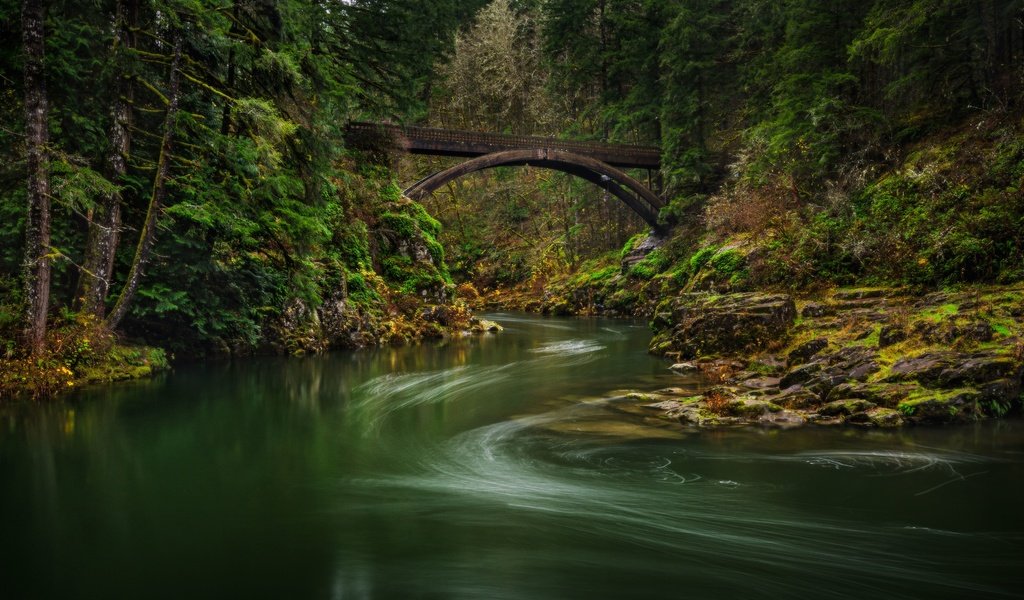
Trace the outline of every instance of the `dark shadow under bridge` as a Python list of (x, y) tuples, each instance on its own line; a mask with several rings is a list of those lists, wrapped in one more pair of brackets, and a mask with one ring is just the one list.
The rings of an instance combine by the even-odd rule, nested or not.
[(648, 187), (627, 173), (623, 169), (647, 169), (649, 174), (660, 168), (660, 152), (659, 148), (592, 142), (585, 142), (535, 136), (512, 135), (371, 123), (353, 122), (347, 128), (346, 139), (351, 146), (394, 149), (415, 154), (458, 157), (471, 159), (423, 178), (405, 190), (405, 194), (415, 200), (421, 199), (452, 180), (477, 171), (502, 166), (531, 166), (556, 170), (580, 177), (615, 195), (654, 228), (659, 230), (658, 213), (664, 204), (660, 197)]

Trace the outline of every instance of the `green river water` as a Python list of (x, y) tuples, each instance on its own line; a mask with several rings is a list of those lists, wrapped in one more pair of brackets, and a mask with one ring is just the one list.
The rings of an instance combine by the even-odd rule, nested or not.
[(152, 380), (82, 390), (62, 403), (7, 407), (0, 415), (0, 598), (781, 598), (1024, 598), (1024, 428), (1019, 420), (897, 431), (807, 428), (787, 431), (748, 429), (696, 432), (650, 427), (622, 411), (613, 390), (700, 385), (669, 373), (664, 362), (645, 354), (650, 334), (640, 323), (495, 314), (506, 332), (439, 345), (187, 366)]

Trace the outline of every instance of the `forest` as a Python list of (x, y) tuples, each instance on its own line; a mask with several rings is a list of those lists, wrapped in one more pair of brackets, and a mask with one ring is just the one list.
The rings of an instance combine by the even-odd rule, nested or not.
[[(651, 317), (659, 303), (683, 291), (821, 290), (837, 286), (890, 286), (925, 292), (968, 285), (1014, 285), (1024, 280), (1024, 5), (1023, 0), (666, 0), (89, 0), (0, 0), (0, 182), (0, 396), (48, 397), (81, 384), (145, 375), (173, 360), (264, 354), (298, 354), (438, 338), (479, 325), (471, 310), (499, 306), (547, 312)], [(596, 185), (541, 169), (504, 168), (458, 180), (419, 204), (401, 196), (403, 187), (453, 161), (357, 147), (346, 140), (346, 124), (357, 120), (658, 146), (662, 167), (652, 180), (667, 204), (659, 216), (669, 233), (650, 251), (646, 224)]]

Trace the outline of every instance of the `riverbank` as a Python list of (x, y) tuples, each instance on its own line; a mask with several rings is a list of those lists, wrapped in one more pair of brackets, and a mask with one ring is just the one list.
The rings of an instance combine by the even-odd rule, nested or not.
[(0, 401), (21, 398), (36, 400), (52, 398), (86, 385), (146, 378), (170, 368), (171, 356), (162, 348), (122, 342), (100, 322), (86, 315), (78, 315), (73, 319), (60, 324), (49, 331), (47, 348), (42, 354), (32, 357), (11, 356), (0, 358)]
[[(650, 324), (654, 331), (649, 350), (680, 376), (681, 384), (654, 392), (625, 392), (629, 413), (646, 415), (687, 427), (837, 425), (884, 428), (927, 423), (961, 423), (1020, 414), (1024, 373), (1024, 286), (966, 288), (923, 294), (895, 288), (850, 288), (799, 296), (777, 293), (679, 293), (657, 304)], [(0, 372), (0, 397), (52, 397), (83, 385), (143, 378), (170, 367), (168, 356), (162, 349), (119, 345), (112, 335), (84, 322), (56, 329), (52, 353), (38, 360), (4, 360)], [(499, 331), (500, 324), (474, 317), (462, 299), (451, 304), (419, 308), (404, 328), (393, 327), (391, 336), (362, 340), (369, 345), (396, 345)], [(458, 294), (478, 307), (495, 307), (501, 291), (481, 296), (464, 284)], [(521, 309), (524, 295), (505, 294)], [(264, 354), (292, 354), (284, 345)], [(703, 381), (703, 392), (695, 395), (692, 381)]]
[[(0, 357), (0, 401), (18, 399), (44, 400), (51, 399), (83, 386), (147, 378), (170, 369), (176, 357), (163, 348), (122, 342), (100, 322), (85, 315), (77, 315), (71, 320), (50, 330), (46, 352), (36, 357)], [(320, 354), (333, 349), (391, 345), (395, 346), (502, 331), (500, 324), (473, 316), (461, 301), (447, 304), (430, 305), (418, 303), (408, 306), (407, 314), (398, 312), (387, 317), (354, 319), (326, 322), (312, 313), (298, 316), (293, 312), (289, 315), (296, 320), (289, 327), (285, 318), (268, 329), (265, 342), (256, 347), (232, 348), (225, 345), (220, 351), (206, 351), (205, 356), (225, 358), (236, 356)], [(197, 360), (200, 355), (179, 358), (185, 362)]]
[[(1024, 400), (1024, 286), (1011, 286), (970, 286), (926, 293), (906, 288), (844, 288), (800, 294), (749, 292), (734, 293), (686, 292), (671, 295), (656, 304), (634, 307), (625, 313), (649, 314), (654, 335), (649, 352), (666, 358), (666, 366), (688, 383), (699, 377), (709, 385), (697, 396), (689, 384), (653, 392), (628, 391), (625, 397), (637, 406), (627, 412), (651, 415), (689, 427), (756, 425), (787, 427), (809, 424), (893, 427), (915, 424), (958, 423), (1020, 415)], [(543, 298), (519, 291), (489, 291), (479, 302), (489, 308), (537, 309), (553, 313)], [(618, 308), (597, 311), (606, 316), (616, 316)], [(594, 304), (583, 304), (579, 313), (590, 313)]]
[(806, 424), (894, 427), (910, 424), (967, 422), (1020, 414), (1024, 367), (1024, 287), (976, 287), (914, 295), (905, 290), (877, 288), (843, 289), (800, 299), (784, 294), (743, 293), (718, 295), (707, 293), (684, 294), (661, 303), (654, 318), (651, 352), (671, 360), (671, 369), (682, 375), (701, 374), (713, 384), (697, 396), (671, 388), (652, 394), (636, 393), (629, 395), (654, 414), (693, 427), (759, 424), (787, 427)]

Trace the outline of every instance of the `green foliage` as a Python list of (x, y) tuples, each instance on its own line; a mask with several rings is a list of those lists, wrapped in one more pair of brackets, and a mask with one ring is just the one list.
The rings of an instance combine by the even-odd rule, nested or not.
[(96, 198), (102, 195), (108, 195), (117, 191), (118, 187), (87, 166), (80, 160), (72, 160), (68, 157), (62, 157), (51, 162), (51, 193), (54, 199), (72, 210), (85, 211), (92, 209)]
[(913, 404), (906, 402), (902, 402), (898, 404), (897, 409), (905, 416), (910, 417), (916, 412), (917, 406)]
[(393, 282), (400, 293), (418, 295), (424, 292), (433, 293), (453, 284), (447, 273), (431, 267), (422, 263), (418, 263), (408, 256), (399, 254), (384, 258), (381, 262), (382, 274), (386, 280)]
[(665, 218), (682, 216), (686, 208), (700, 200), (702, 193), (708, 192), (713, 166), (709, 150), (713, 143), (711, 138), (715, 122), (724, 116), (720, 113), (727, 103), (715, 102), (713, 98), (730, 95), (729, 85), (736, 79), (735, 68), (726, 56), (732, 33), (730, 25), (734, 18), (730, 14), (730, 2), (713, 0), (701, 4), (685, 2), (668, 11), (668, 21), (661, 31), (659, 65), (664, 71), (664, 90), (660, 105), (665, 173), (669, 187), (677, 198), (661, 214)]
[(741, 269), (745, 262), (744, 256), (739, 252), (734, 249), (726, 249), (715, 254), (707, 263), (717, 272), (726, 275), (731, 275), (735, 274)]
[(885, 83), (883, 90), (890, 108), (907, 114), (917, 111), (961, 113), (969, 103), (979, 104), (995, 101), (1008, 92), (1000, 67), (1000, 49), (992, 42), (1000, 36), (999, 29), (1018, 27), (1021, 8), (1019, 2), (993, 2), (979, 3), (968, 0), (875, 0), (865, 18), (864, 25), (848, 48), (851, 59), (876, 64), (893, 69), (895, 77)]
[(713, 245), (709, 245), (699, 250), (692, 255), (689, 260), (689, 271), (694, 274), (700, 271), (715, 255), (718, 252), (719, 248)]
[(447, 289), (453, 285), (445, 260), (444, 249), (435, 237), (441, 233), (441, 224), (428, 214), (420, 204), (406, 200), (395, 202), (384, 202), (385, 211), (376, 216), (375, 230), (382, 241), (380, 257), (381, 274), (403, 294), (447, 294)]
[[(259, 345), (266, 326), (296, 302), (312, 312), (345, 289), (353, 302), (367, 309), (393, 301), (387, 286), (397, 293), (441, 292), (451, 285), (444, 245), (461, 275), (506, 285), (528, 283), (541, 290), (552, 273), (578, 266), (575, 284), (603, 288), (619, 307), (643, 296), (636, 290), (616, 292), (612, 281), (668, 291), (701, 272), (737, 284), (748, 280), (788, 286), (861, 280), (931, 285), (970, 281), (1012, 282), (1024, 279), (1024, 145), (1019, 116), (1024, 82), (1020, 1), (927, 0), (850, 2), (727, 0), (556, 0), (494, 3), (460, 37), (459, 52), (447, 57), (456, 33), (486, 1), (358, 0), (340, 3), (175, 1), (140, 4), (131, 51), (114, 50), (115, 3), (49, 2), (46, 71), (49, 88), (55, 315), (74, 309), (90, 212), (100, 199), (120, 191), (123, 209), (112, 289), (123, 283), (152, 190), (169, 87), (167, 40), (183, 32), (183, 82), (166, 204), (160, 211), (155, 248), (125, 328), (127, 334), (172, 339), (181, 347)], [(434, 118), (476, 120), (499, 131), (530, 131), (662, 146), (667, 202), (660, 218), (694, 228), (724, 183), (770, 199), (756, 241), (755, 265), (735, 250), (721, 250), (725, 236), (694, 234), (714, 245), (652, 252), (621, 278), (615, 258), (586, 263), (637, 231), (616, 202), (605, 202), (600, 190), (565, 176), (493, 174), (500, 191), (442, 211), (446, 228), (422, 206), (403, 198), (394, 172), (346, 152), (343, 127), (349, 120), (376, 118), (411, 121), (421, 118), (427, 101), (445, 110)], [(9, 341), (18, 327), (25, 202), (21, 59), (18, 35), (0, 41), (0, 123), (0, 333)], [(111, 177), (112, 111), (131, 81), (131, 141), (127, 175)], [(0, 2), (4, 23), (17, 21), (16, 2)], [(540, 193), (529, 197), (517, 184), (525, 181)], [(622, 248), (619, 259), (637, 244), (636, 236)]]
[(726, 279), (730, 284), (734, 286), (743, 282), (749, 277), (746, 258), (742, 253), (734, 249), (727, 249), (717, 253), (708, 261), (708, 265), (719, 275)]
[[(129, 335), (151, 338), (196, 353), (207, 347), (248, 349), (260, 345), (266, 327), (297, 302), (309, 312), (345, 288), (355, 303), (380, 310), (388, 300), (385, 285), (372, 270), (398, 246), (379, 248), (378, 223), (393, 227), (424, 249), (432, 264), (416, 265), (409, 277), (394, 275), (402, 290), (449, 285), (439, 222), (418, 205), (404, 202), (393, 173), (384, 167), (345, 161), (343, 127), (349, 120), (379, 116), (403, 118), (420, 113), (434, 62), (451, 46), (454, 31), (483, 3), (442, 0), (425, 7), (413, 0), (361, 0), (331, 5), (290, 0), (270, 3), (177, 1), (138, 4), (138, 21), (127, 25), (128, 37), (113, 45), (116, 3), (48, 2), (46, 63), (50, 105), (51, 190), (54, 200), (54, 307), (62, 310), (75, 304), (88, 220), (99, 199), (122, 192), (121, 232), (110, 290), (116, 293), (125, 277), (152, 190), (169, 96), (169, 43), (177, 31), (183, 35), (180, 110), (174, 122), (167, 201), (160, 211), (155, 246), (124, 327)], [(0, 237), (0, 334), (6, 346), (17, 328), (25, 202), (19, 35), (0, 40), (0, 79), (4, 80), (0, 101)], [(111, 182), (112, 106), (131, 95), (131, 124), (127, 174)], [(0, 13), (16, 24), (19, 7), (4, 1)]]
[(421, 204), (413, 202), (408, 209), (412, 214), (419, 228), (423, 233), (435, 238), (440, 235), (442, 227), (440, 222), (427, 213), (425, 209)]
[(629, 273), (631, 277), (648, 280), (663, 272), (671, 263), (671, 259), (663, 249), (659, 248), (652, 251), (646, 256), (631, 267)]
[(625, 243), (620, 251), (619, 256), (620, 260), (624, 259), (629, 254), (644, 240), (648, 237), (648, 233), (642, 232), (634, 235)]
[(664, 224), (684, 223), (688, 217), (692, 216), (696, 209), (702, 206), (707, 198), (707, 194), (679, 194), (671, 197), (666, 205), (660, 210), (658, 219), (659, 223)]
[(395, 234), (401, 238), (411, 238), (417, 235), (420, 230), (416, 219), (409, 215), (400, 213), (387, 212), (379, 216), (379, 225), (380, 229), (386, 232)]
[(575, 287), (596, 286), (609, 281), (620, 273), (620, 268), (614, 264), (606, 264), (606, 260), (599, 258), (585, 262), (581, 265), (578, 271), (571, 280), (571, 284)]
[(368, 228), (363, 221), (354, 220), (349, 222), (336, 224), (331, 245), (337, 249), (337, 255), (344, 265), (352, 269), (365, 269), (371, 267), (371, 255), (369, 245)]
[[(665, 3), (641, 0), (605, 3), (594, 0), (550, 0), (542, 4), (544, 48), (553, 70), (553, 86), (563, 98), (588, 98), (577, 124), (612, 139), (627, 139), (627, 134), (662, 142), (664, 173), (671, 196), (688, 199), (712, 192), (726, 160), (739, 159), (740, 174), (759, 182), (781, 175), (790, 178), (797, 192), (807, 197), (857, 157), (870, 153), (892, 131), (905, 140), (907, 131), (922, 134), (921, 120), (955, 117), (980, 106), (1008, 106), (1021, 99), (1024, 59), (1003, 41), (1021, 37), (1021, 3), (1008, 1), (978, 3), (967, 0), (883, 0), (837, 3), (802, 0), (772, 3), (749, 0), (710, 0)], [(678, 216), (689, 200), (667, 210), (666, 217)]]
[(1012, 403), (1008, 401), (1003, 402), (996, 400), (991, 400), (983, 403), (983, 404), (989, 414), (994, 417), (1001, 418), (1007, 415), (1013, 407)]
[(366, 308), (372, 308), (381, 304), (383, 299), (373, 286), (369, 284), (368, 277), (373, 277), (377, 274), (371, 272), (346, 272), (346, 279), (348, 298), (357, 305)]
[(495, 284), (501, 286), (513, 286), (519, 284), (528, 280), (531, 274), (531, 268), (529, 259), (527, 255), (521, 252), (513, 252), (502, 253), (493, 274)]
[(37, 356), (22, 358), (0, 355), (0, 399), (23, 397), (45, 399), (83, 384), (145, 377), (169, 367), (169, 359), (163, 350), (153, 348), (125, 346), (117, 343), (114, 335), (94, 316), (66, 311), (56, 320), (49, 332), (45, 351)]
[(22, 297), (23, 289), (19, 280), (12, 276), (6, 276), (0, 275), (0, 339), (5, 343), (0, 349), (0, 355), (8, 355), (14, 352), (14, 341), (17, 336), (17, 331), (21, 324), (23, 316), (23, 304)]

